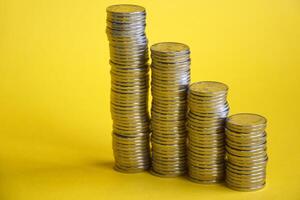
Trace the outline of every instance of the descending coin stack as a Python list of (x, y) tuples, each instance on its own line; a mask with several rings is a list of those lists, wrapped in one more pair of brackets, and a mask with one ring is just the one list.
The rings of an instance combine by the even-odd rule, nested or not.
[(146, 16), (145, 9), (141, 6), (122, 4), (124, 5), (114, 5), (107, 8), (107, 34), (110, 45), (111, 84), (111, 110), (113, 122), (113, 146), (115, 161), (115, 169), (119, 171), (131, 173), (138, 172), (148, 169), (151, 163), (150, 158), (149, 136), (150, 130), (149, 124), (148, 101), (149, 75), (147, 39), (145, 33), (145, 20)]
[(186, 119), (187, 103), (186, 101), (188, 88), (190, 81), (190, 54), (189, 47), (183, 44), (179, 43), (166, 42), (156, 44), (151, 47), (151, 53), (152, 63), (151, 67), (152, 77), (151, 87), (152, 95), (151, 123), (152, 133), (151, 137), (152, 151), (152, 168), (151, 172), (155, 175), (165, 177), (173, 177), (185, 173), (186, 169), (186, 130), (185, 123)]
[(266, 134), (265, 130), (266, 126), (266, 119), (260, 115), (245, 113), (233, 115), (227, 119), (226, 126), (226, 157), (227, 161), (226, 166), (226, 182), (229, 187), (236, 190), (247, 191), (257, 190), (263, 188), (265, 184), (266, 172), (266, 166), (268, 158), (266, 151)]
[(198, 82), (191, 84), (189, 91), (188, 98), (189, 111), (187, 120), (188, 138), (188, 176), (191, 181), (202, 183), (213, 183), (221, 181), (224, 177), (225, 171), (224, 173), (225, 141), (224, 126), (227, 115), (229, 111), (229, 107), (226, 99), (228, 88), (225, 84), (217, 82), (204, 81), (202, 82)]

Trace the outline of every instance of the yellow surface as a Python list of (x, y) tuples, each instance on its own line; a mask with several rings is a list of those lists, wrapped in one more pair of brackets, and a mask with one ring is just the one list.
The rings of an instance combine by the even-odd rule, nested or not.
[[(182, 0), (164, 1), (160, 0), (138, 1), (117, 1), (91, 0), (87, 1), (69, 0), (0, 0), (0, 173), (0, 200), (42, 200), (157, 199), (300, 199), (300, 135), (299, 122), (300, 108), (300, 2), (296, 0)], [(162, 41), (176, 41), (188, 44), (192, 52), (192, 81), (215, 80), (225, 82), (230, 86), (229, 97), (231, 113), (244, 112), (252, 112), (264, 115), (268, 120), (268, 147), (269, 158), (267, 188), (257, 192), (245, 193), (233, 191), (222, 185), (201, 185), (189, 182), (183, 178), (165, 179), (152, 176), (147, 173), (129, 175), (118, 173), (112, 170), (113, 160), (111, 146), (111, 123), (109, 107), (110, 78), (108, 60), (108, 44), (105, 33), (106, 6), (117, 3), (135, 3), (145, 6), (148, 14), (147, 23), (147, 33), (150, 44)]]

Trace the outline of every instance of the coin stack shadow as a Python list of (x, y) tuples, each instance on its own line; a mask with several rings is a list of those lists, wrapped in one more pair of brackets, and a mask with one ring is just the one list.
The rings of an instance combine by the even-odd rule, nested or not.
[(203, 81), (191, 84), (188, 96), (188, 102), (189, 110), (187, 119), (188, 139), (187, 158), (188, 156), (188, 178), (192, 181), (199, 183), (214, 183), (222, 181), (224, 179), (225, 171), (224, 161), (225, 155), (225, 138), (224, 129), (225, 121), (229, 111), (229, 107), (227, 101), (227, 95), (228, 87), (223, 83), (208, 81)]
[(265, 130), (267, 122), (265, 118), (259, 115), (247, 113), (241, 113), (239, 114), (233, 115), (228, 118), (226, 124), (226, 182), (228, 187), (240, 191), (251, 191), (260, 189), (265, 186), (267, 160), (268, 160), (266, 149), (266, 134)]
[(111, 114), (113, 121), (113, 149), (115, 161), (115, 169), (122, 172), (129, 173), (133, 173), (147, 170), (151, 164), (150, 158), (149, 135), (150, 134), (148, 104), (149, 75), (147, 38), (145, 34), (146, 18), (146, 13), (143, 7), (134, 5), (122, 4), (120, 5), (114, 5), (107, 8), (107, 26), (106, 30), (109, 42), (110, 52), (111, 78)]
[(151, 125), (152, 133), (151, 137), (152, 153), (152, 167), (151, 171), (153, 175), (164, 177), (173, 177), (181, 175), (186, 172), (186, 129), (185, 125), (187, 108), (187, 93), (190, 80), (190, 51), (188, 46), (184, 44), (171, 42), (163, 42), (151, 46), (151, 56), (152, 60), (151, 71), (152, 75), (151, 84), (152, 99), (151, 118)]

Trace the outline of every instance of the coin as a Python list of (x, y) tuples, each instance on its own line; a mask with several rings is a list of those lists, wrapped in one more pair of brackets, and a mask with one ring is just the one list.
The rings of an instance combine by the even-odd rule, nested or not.
[(232, 115), (227, 121), (227, 126), (229, 130), (240, 132), (245, 132), (243, 131), (250, 132), (264, 130), (266, 127), (267, 120), (262, 116), (256, 114), (248, 113), (239, 113), (241, 114)]
[(206, 96), (214, 96), (222, 94), (227, 94), (228, 88), (228, 86), (223, 83), (212, 81), (203, 81), (201, 82), (197, 82), (191, 85), (190, 90), (195, 94)]
[(266, 167), (268, 158), (267, 153), (267, 143), (265, 130), (267, 121), (263, 116), (250, 113), (241, 113), (230, 116), (226, 121), (226, 177), (225, 181), (230, 188), (241, 191), (251, 191), (261, 189), (265, 186), (266, 178)]
[[(164, 43), (159, 43), (152, 45), (150, 49), (151, 49), (152, 54), (160, 56), (162, 56), (162, 57), (166, 55), (173, 57), (177, 55), (179, 55), (186, 54), (189, 58), (188, 54), (190, 53), (189, 47), (186, 45), (181, 43), (173, 42), (162, 42)], [(177, 61), (176, 58), (172, 60), (175, 62)]]

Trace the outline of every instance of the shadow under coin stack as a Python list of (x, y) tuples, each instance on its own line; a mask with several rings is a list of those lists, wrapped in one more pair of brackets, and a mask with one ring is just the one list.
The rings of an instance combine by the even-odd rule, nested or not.
[(266, 134), (265, 130), (267, 122), (265, 118), (259, 115), (247, 113), (242, 113), (240, 114), (232, 115), (227, 119), (226, 126), (226, 160), (227, 158), (226, 167), (226, 182), (229, 188), (241, 191), (251, 191), (260, 189), (265, 186), (266, 170), (266, 165), (268, 159), (266, 149)]
[(189, 110), (187, 119), (188, 139), (188, 178), (192, 181), (200, 183), (214, 183), (222, 181), (224, 179), (225, 171), (224, 161), (225, 155), (225, 138), (224, 129), (225, 121), (229, 111), (229, 107), (227, 101), (227, 95), (228, 87), (223, 83), (208, 81), (201, 82), (192, 83), (189, 90), (188, 99)]
[(115, 160), (115, 169), (122, 172), (133, 173), (143, 171), (149, 168), (151, 163), (150, 158), (149, 135), (150, 131), (149, 124), (148, 99), (149, 75), (147, 39), (145, 33), (145, 22), (146, 16), (145, 9), (141, 6), (122, 4), (124, 5), (114, 5), (107, 8), (107, 28), (106, 30), (109, 42), (110, 50), (111, 80), (111, 110), (113, 122), (113, 148)]
[(190, 51), (188, 46), (180, 43), (165, 42), (156, 44), (151, 47), (151, 53), (152, 63), (151, 67), (152, 79), (151, 85), (152, 99), (151, 120), (152, 136), (151, 134), (152, 154), (152, 167), (151, 172), (155, 175), (163, 177), (173, 177), (181, 175), (186, 172), (186, 129), (185, 125), (187, 108), (187, 93), (190, 80)]

